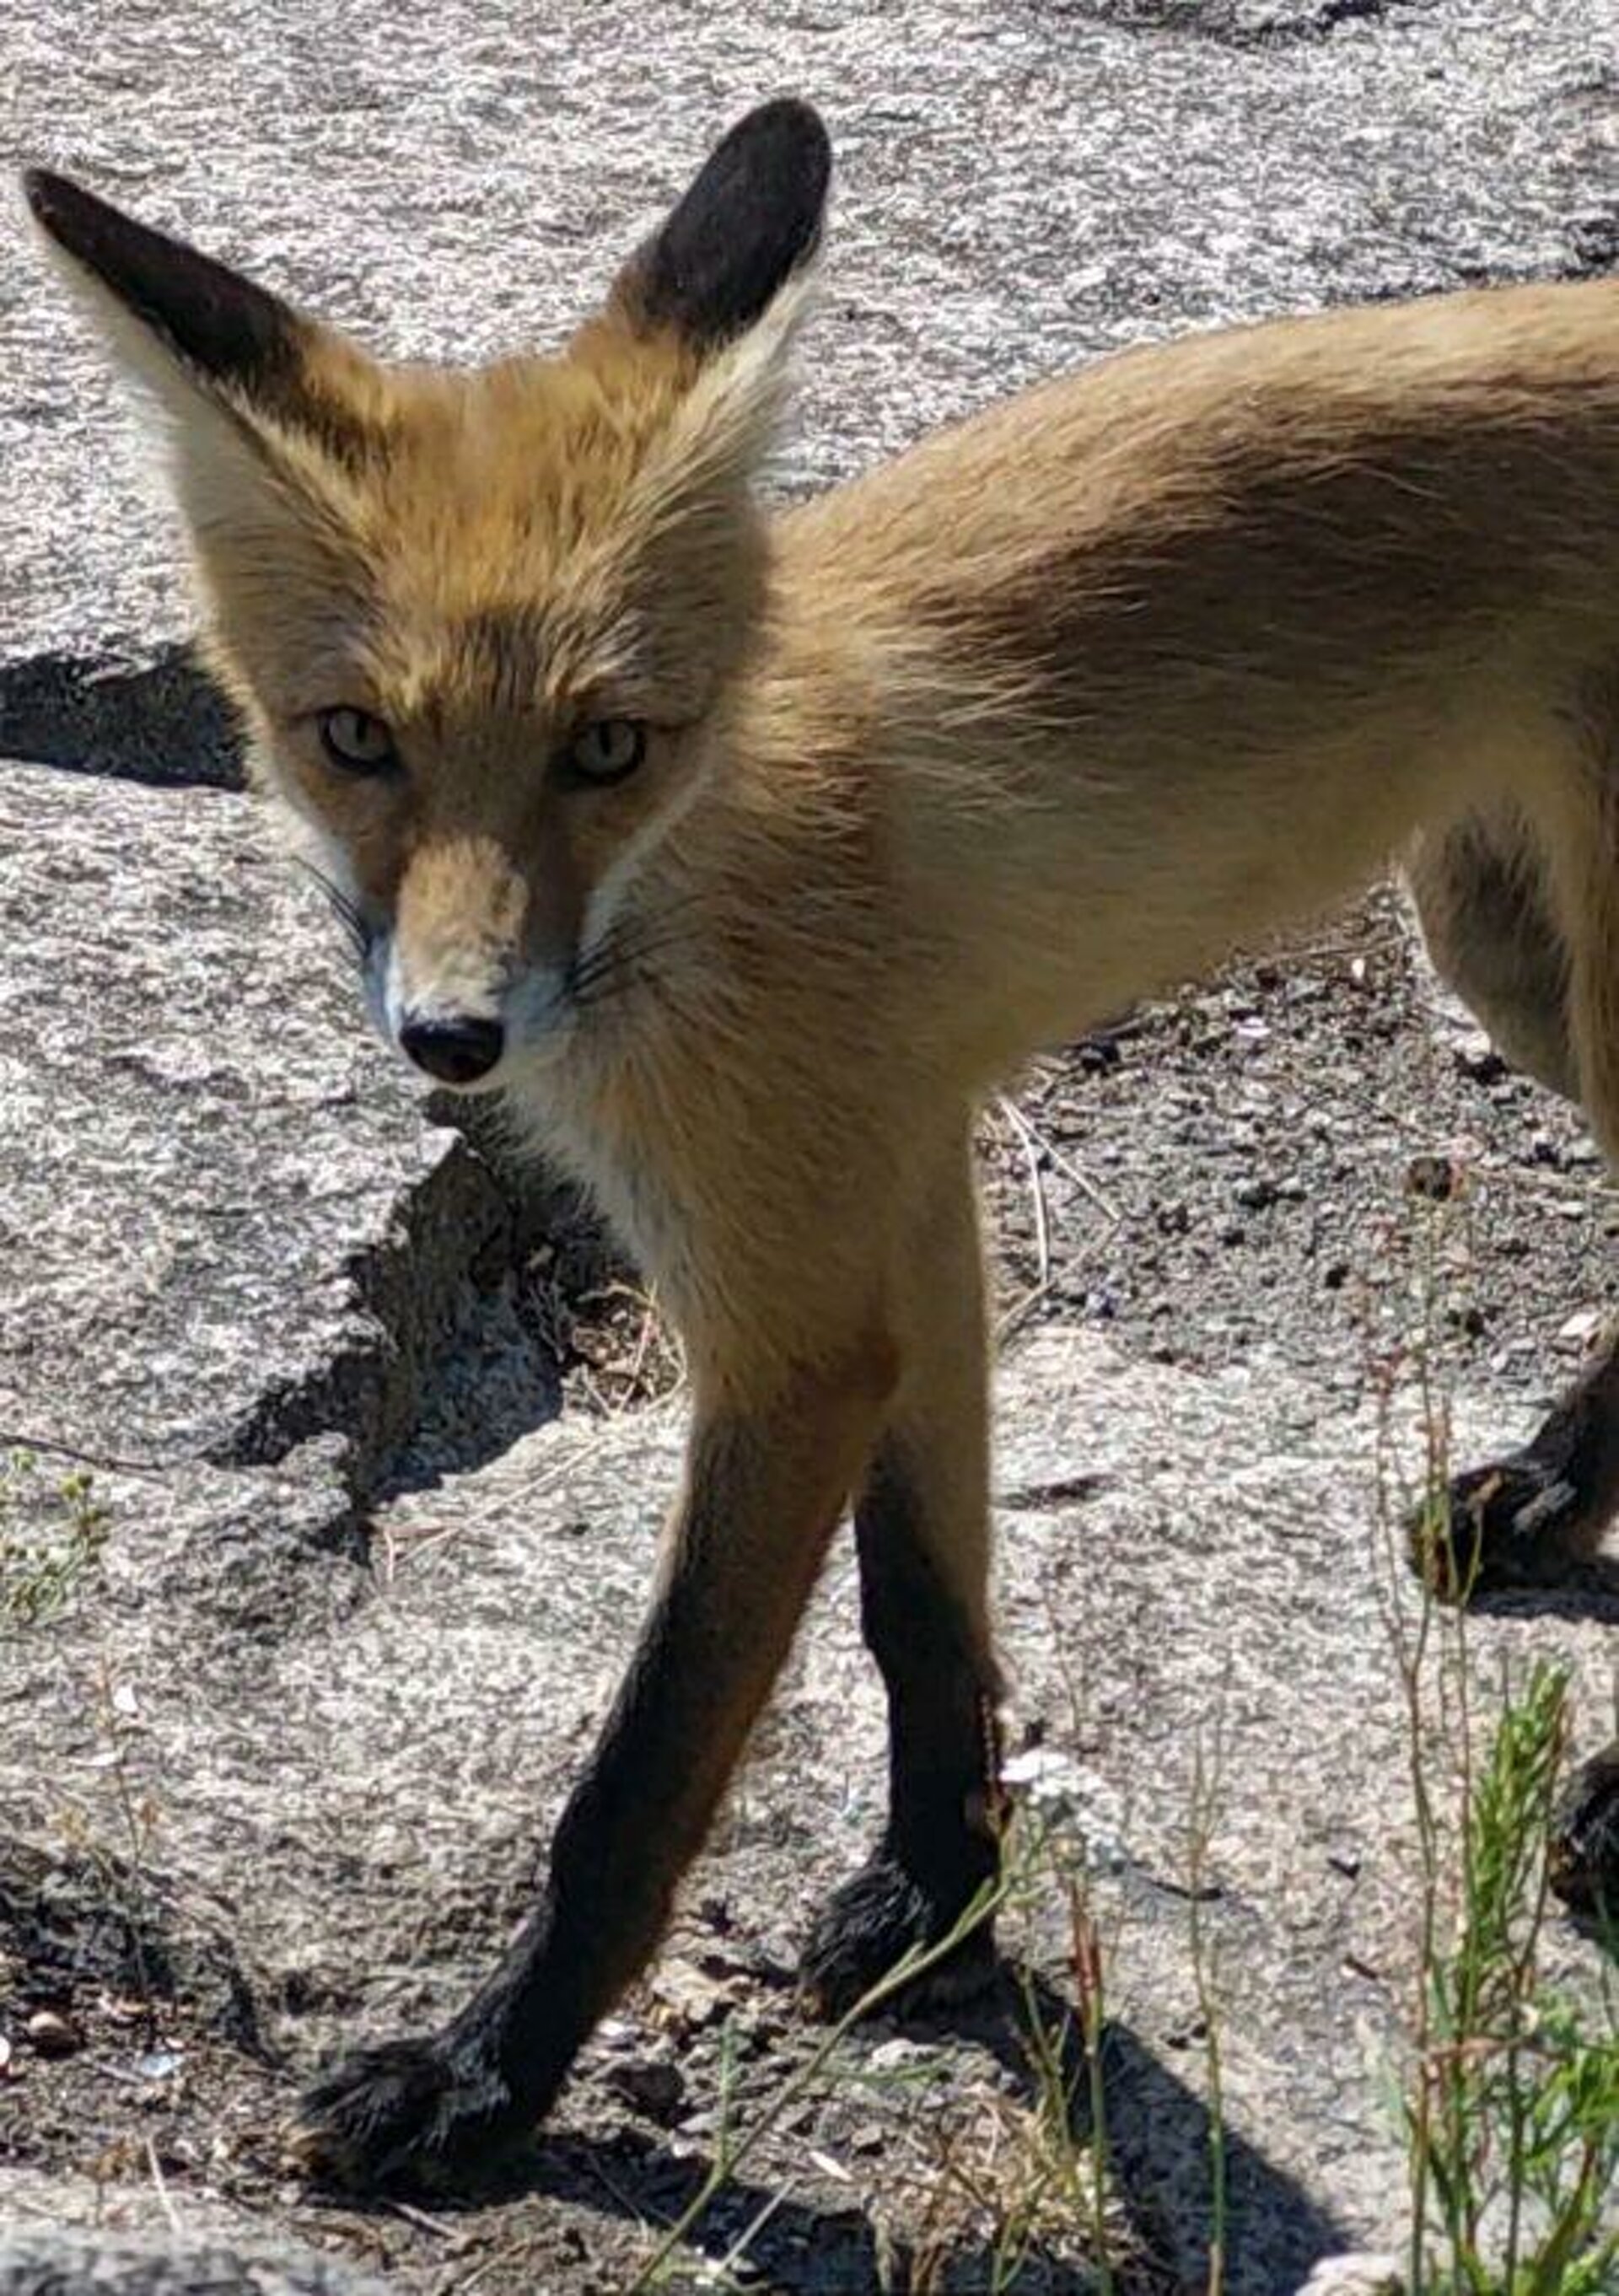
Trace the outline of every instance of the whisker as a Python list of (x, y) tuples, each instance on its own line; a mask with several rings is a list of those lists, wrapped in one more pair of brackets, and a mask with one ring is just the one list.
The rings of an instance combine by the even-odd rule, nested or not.
[(570, 976), (569, 988), (577, 1004), (600, 1003), (611, 990), (624, 987), (631, 978), (646, 979), (650, 962), (693, 938), (688, 920), (690, 912), (704, 897), (695, 890), (664, 904), (655, 914), (645, 917), (631, 916), (612, 926), (584, 957), (576, 961)]
[(569, 988), (575, 1004), (582, 1008), (603, 1003), (608, 996), (635, 982), (659, 986), (651, 961), (665, 955), (688, 936), (672, 932), (657, 938), (620, 944), (616, 941), (602, 945), (571, 975)]
[(356, 955), (362, 959), (368, 954), (374, 935), (357, 906), (316, 863), (305, 855), (293, 855), (295, 862), (321, 890)]
[(588, 980), (597, 975), (683, 945), (689, 945), (698, 937), (688, 922), (668, 923), (662, 917), (611, 931), (576, 966), (577, 976)]

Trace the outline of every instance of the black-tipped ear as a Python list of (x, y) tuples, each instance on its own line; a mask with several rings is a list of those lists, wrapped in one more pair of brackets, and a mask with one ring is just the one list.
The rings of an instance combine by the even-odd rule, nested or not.
[(658, 233), (631, 258), (615, 285), (615, 303), (639, 332), (670, 328), (703, 348), (715, 348), (744, 332), (760, 317), (784, 284), (812, 256), (819, 238), (831, 170), (830, 142), (816, 111), (799, 100), (771, 101), (748, 114), (726, 135)]
[(299, 374), (303, 324), (289, 308), (226, 266), (127, 217), (86, 189), (57, 175), (37, 169), (25, 172), (24, 189), (32, 214), (47, 234), (199, 378), (239, 389), (256, 398), (274, 398)]

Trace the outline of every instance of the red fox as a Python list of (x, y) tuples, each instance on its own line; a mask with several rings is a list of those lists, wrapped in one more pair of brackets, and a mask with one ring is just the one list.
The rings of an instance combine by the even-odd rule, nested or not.
[[(755, 493), (824, 217), (830, 146), (812, 109), (778, 100), (735, 126), (563, 350), (467, 372), (385, 366), (245, 279), (49, 174), (27, 179), (33, 212), (164, 416), (218, 674), (241, 709), (261, 782), (304, 826), (352, 936), (375, 1020), (411, 1063), (459, 1093), (498, 1092), (551, 1157), (586, 1182), (657, 1283), (685, 1338), (694, 1408), (686, 1466), (637, 1654), (555, 1837), (546, 1889), (499, 1967), (440, 2033), (362, 2048), (321, 2076), (303, 2103), (296, 2144), (310, 2173), (357, 2185), (457, 2179), (542, 2116), (591, 2027), (650, 1956), (851, 1499), (865, 1630), (890, 1701), (890, 1816), (871, 1858), (818, 1915), (804, 1960), (809, 1995), (839, 2012), (915, 1944), (943, 1938), (998, 1867), (997, 1670), (990, 1617), (986, 1331), (970, 1145), (975, 1108), (1007, 1070), (1294, 916), (1344, 898), (1401, 854), (1438, 962), (1512, 1054), (1583, 1106), (1609, 1156), (1619, 1155), (1619, 283), (1510, 288), (1242, 328), (1128, 353), (1006, 403), (807, 505), (771, 516)], [(1607, 1357), (1526, 1451), (1462, 1480), (1451, 1499), (1488, 1571), (1544, 1537), (1589, 1543), (1619, 1503), (1619, 1371)], [(955, 1974), (977, 1979), (993, 1951), (981, 1928)]]

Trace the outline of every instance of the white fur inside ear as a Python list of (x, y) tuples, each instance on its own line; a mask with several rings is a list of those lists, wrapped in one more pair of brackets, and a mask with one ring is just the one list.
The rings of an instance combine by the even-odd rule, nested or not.
[(644, 476), (653, 496), (689, 500), (694, 495), (730, 494), (751, 480), (768, 453), (785, 410), (792, 377), (792, 356), (797, 335), (814, 306), (818, 286), (816, 266), (809, 263), (784, 286), (755, 324), (711, 356), (678, 406)]
[[(289, 472), (307, 468), (308, 459), (273, 410), (228, 381), (200, 373), (159, 330), (143, 321), (86, 266), (37, 225), (35, 236), (127, 381), (144, 431), (168, 475), (168, 492), (195, 536), (211, 528), (274, 530), (286, 523), (289, 513), (284, 482)], [(322, 472), (329, 491), (343, 483), (341, 472)]]
[(264, 493), (262, 467), (244, 430), (251, 412), (230, 393), (201, 379), (156, 330), (144, 324), (88, 269), (37, 226), (34, 235), (126, 381), (134, 385), (133, 398), (142, 430), (168, 475), (167, 496), (194, 525), (210, 514), (230, 517), (236, 505), (261, 502)]

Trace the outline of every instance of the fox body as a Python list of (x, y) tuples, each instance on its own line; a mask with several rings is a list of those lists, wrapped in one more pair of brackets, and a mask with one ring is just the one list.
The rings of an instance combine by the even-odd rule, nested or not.
[[(588, 2028), (646, 1956), (787, 1646), (841, 1513), (853, 1499), (866, 1629), (891, 1700), (891, 1816), (872, 1859), (819, 1917), (805, 1964), (811, 1995), (840, 2010), (908, 1948), (944, 1935), (996, 1868), (995, 1662), (989, 1617), (986, 1337), (969, 1144), (974, 1109), (1007, 1068), (1290, 918), (1344, 897), (1402, 853), (1438, 959), (1513, 1055), (1582, 1103), (1606, 1148), (1619, 1154), (1619, 284), (1518, 288), (1271, 324), (1130, 353), (1001, 406), (816, 502), (771, 517), (755, 498), (829, 173), (815, 114), (789, 102), (742, 121), (564, 351), (468, 373), (384, 367), (239, 277), (53, 176), (29, 179), (34, 210), (166, 416), (217, 668), (351, 929), (378, 1022), (426, 1072), (464, 1090), (499, 1090), (516, 1119), (590, 1187), (657, 1282), (686, 1342), (694, 1406), (689, 1456), (640, 1650), (555, 1839), (547, 1890), (497, 1972), (441, 2034), (359, 2051), (310, 2093), (299, 2142), (316, 2170), (362, 2182), (451, 2175), (543, 2112)], [(1579, 1450), (1559, 1529), (1587, 1538), (1619, 1497), (1613, 1366), (1604, 1365), (1530, 1452), (1489, 1472), (1492, 1505), (1525, 1502)]]

